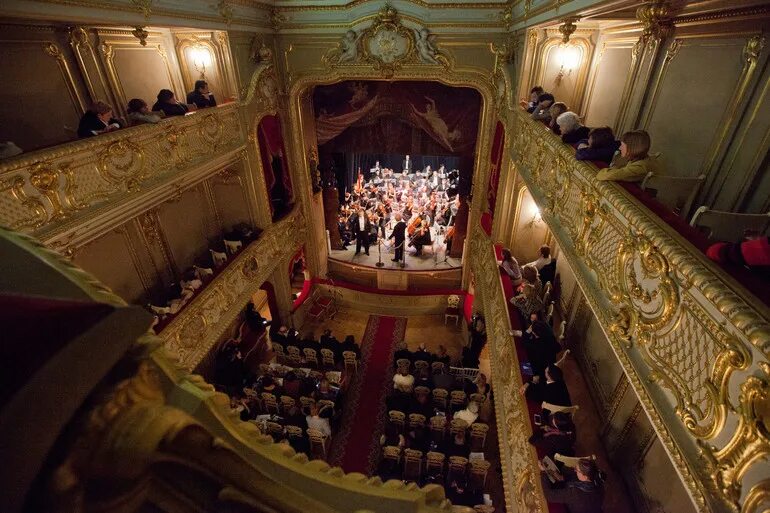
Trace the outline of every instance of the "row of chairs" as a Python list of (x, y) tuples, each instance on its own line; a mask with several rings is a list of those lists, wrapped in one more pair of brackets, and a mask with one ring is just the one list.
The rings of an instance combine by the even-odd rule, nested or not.
[[(437, 444), (443, 443), (447, 434), (453, 436), (461, 432), (463, 435), (470, 431), (470, 450), (473, 452), (483, 452), (489, 428), (487, 424), (480, 422), (476, 422), (470, 425), (462, 419), (453, 419), (448, 422), (445, 416), (438, 415), (430, 418), (429, 421), (431, 440)], [(391, 410), (389, 413), (389, 419), (390, 423), (397, 426), (403, 431), (406, 429), (408, 416), (408, 425), (410, 429), (421, 427), (426, 427), (428, 421), (424, 415), (414, 413), (407, 415), (401, 411)]]
[(432, 390), (425, 386), (419, 386), (414, 388), (414, 394), (418, 396), (421, 395), (430, 395), (432, 398), (432, 404), (434, 408), (443, 411), (449, 409), (453, 411), (464, 408), (468, 405), (468, 401), (476, 402), (480, 405), (486, 401), (486, 395), (479, 393), (474, 393), (469, 396), (463, 390), (455, 390), (451, 391), (441, 388), (435, 388)]
[[(294, 398), (286, 395), (282, 395), (279, 400), (273, 393), (265, 392), (259, 393), (250, 388), (246, 387), (243, 390), (246, 397), (258, 404), (261, 412), (265, 414), (285, 415), (296, 406), (296, 402)], [(302, 396), (299, 398), (301, 409), (305, 412), (309, 411), (316, 404), (322, 409), (331, 408), (333, 415), (335, 412), (335, 405), (334, 401), (322, 399), (317, 401), (310, 397)]]
[[(384, 446), (383, 451), (383, 459), (392, 461), (399, 466), (403, 463), (402, 480), (420, 482), (423, 476), (423, 468), (428, 475), (444, 475), (446, 459), (445, 454), (438, 452), (428, 452), (423, 459), (423, 451), (411, 449), (402, 449), (396, 446)], [(491, 462), (484, 460), (472, 460), (459, 456), (450, 456), (446, 469), (447, 481), (459, 478), (467, 478), (469, 489), (483, 490)]]
[[(266, 434), (271, 436), (276, 443), (286, 439), (294, 447), (301, 447), (307, 439), (309, 451), (311, 459), (326, 459), (329, 443), (329, 439), (324, 434), (317, 430), (309, 428), (306, 431), (298, 426), (288, 425), (284, 426), (276, 422), (270, 421), (266, 421), (265, 426)], [(252, 421), (256, 424), (259, 425), (256, 421)]]
[[(328, 349), (320, 349), (320, 351), (310, 348), (305, 348), (301, 350), (298, 346), (289, 345), (285, 347), (281, 344), (273, 342), (272, 347), (278, 363), (291, 366), (299, 367), (305, 365), (315, 369), (332, 369), (336, 367), (334, 352)], [(346, 371), (352, 375), (357, 370), (358, 362), (356, 353), (352, 351), (343, 351), (343, 359)]]

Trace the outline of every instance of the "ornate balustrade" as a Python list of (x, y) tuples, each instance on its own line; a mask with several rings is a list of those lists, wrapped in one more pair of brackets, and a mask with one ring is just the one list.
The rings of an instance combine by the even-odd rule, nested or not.
[(491, 374), (494, 396), (500, 456), (502, 466), (506, 511), (532, 512), (544, 512), (548, 510), (543, 494), (535, 450), (528, 440), (532, 432), (526, 401), (519, 391), (523, 381), (513, 339), (510, 335), (511, 326), (509, 312), (501, 281), (497, 260), (492, 241), (480, 228), (471, 231), (472, 235), (468, 248), (470, 254), (468, 259), (476, 281), (476, 300), (481, 304), (487, 328), (487, 343), (490, 356)]
[(141, 199), (156, 192), (162, 185), (192, 179), (202, 170), (207, 171), (223, 165), (236, 158), (235, 154), (247, 141), (239, 118), (238, 105), (233, 103), (212, 109), (202, 110), (187, 116), (166, 119), (154, 125), (142, 125), (99, 136), (36, 151), (0, 163), (0, 224), (15, 230), (32, 234), (50, 245), (62, 245), (82, 236), (88, 225), (101, 227), (116, 215), (125, 220), (127, 213), (146, 208)]
[(563, 144), (558, 137), (517, 109), (510, 113), (509, 133), (513, 135), (511, 160), (526, 183), (570, 265), (589, 304), (608, 337), (645, 410), (688, 489), (699, 511), (759, 511), (770, 495), (767, 460), (770, 455), (767, 412), (770, 395), (768, 355), (770, 351), (769, 309), (708, 259), (702, 253), (615, 183), (595, 181), (596, 167), (574, 159), (574, 149)]
[(294, 209), (292, 214), (267, 228), (258, 239), (244, 248), (226, 268), (213, 279), (200, 294), (196, 295), (191, 301), (159, 334), (167, 350), (178, 359), (182, 366), (191, 371), (202, 360), (237, 317), (251, 297), (280, 265), (284, 265), (304, 239), (308, 229), (305, 218), (299, 209)]

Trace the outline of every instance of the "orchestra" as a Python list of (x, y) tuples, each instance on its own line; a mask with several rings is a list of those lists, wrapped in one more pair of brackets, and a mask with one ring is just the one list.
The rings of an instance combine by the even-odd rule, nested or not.
[[(408, 154), (404, 160), (404, 169), (400, 172), (381, 166), (379, 160), (369, 171), (368, 181), (364, 177), (364, 173), (358, 168), (352, 192), (346, 191), (340, 206), (338, 226), (344, 246), (356, 242), (356, 254), (364, 247), (368, 255), (368, 247), (381, 241), (387, 245), (395, 248), (397, 257), (404, 255), (403, 243), (415, 249), (415, 256), (421, 256), (423, 247), (432, 245), (443, 237), (449, 252), (454, 226), (454, 219), (460, 204), (458, 193), (459, 170), (447, 171), (445, 165), (441, 164), (438, 169), (432, 169), (430, 165), (416, 171)], [(405, 238), (401, 244), (392, 243), (394, 236), (386, 237), (386, 231), (391, 233), (398, 222), (405, 223)]]

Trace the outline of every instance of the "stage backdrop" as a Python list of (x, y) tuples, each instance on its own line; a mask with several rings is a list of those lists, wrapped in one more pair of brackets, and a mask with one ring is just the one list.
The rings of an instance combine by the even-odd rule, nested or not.
[(481, 104), (480, 95), (474, 89), (451, 87), (432, 82), (365, 82), (347, 81), (332, 85), (315, 87), (313, 96), (318, 144), (328, 153), (394, 153), (403, 154), (472, 156), (475, 150)]

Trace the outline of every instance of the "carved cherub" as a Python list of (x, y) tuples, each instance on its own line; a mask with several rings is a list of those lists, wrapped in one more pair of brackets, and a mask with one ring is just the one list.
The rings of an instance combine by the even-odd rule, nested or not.
[(430, 34), (430, 33), (427, 28), (413, 29), (415, 34), (415, 43), (419, 58), (422, 62), (432, 64), (438, 64), (437, 56), (438, 52), (434, 44), (435, 36)]
[(356, 60), (358, 55), (358, 39), (361, 37), (353, 30), (348, 30), (340, 43), (341, 52), (339, 57), (338, 62), (352, 62)]

